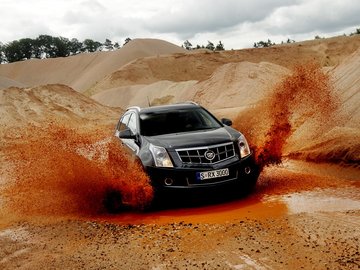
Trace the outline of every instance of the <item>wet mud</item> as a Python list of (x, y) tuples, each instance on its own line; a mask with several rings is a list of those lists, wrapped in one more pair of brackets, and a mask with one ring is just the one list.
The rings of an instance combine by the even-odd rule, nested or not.
[(321, 66), (314, 62), (307, 63), (294, 66), (291, 74), (283, 78), (270, 92), (271, 94), (253, 107), (242, 113), (235, 119), (234, 126), (243, 131), (252, 145), (258, 164), (263, 168), (267, 166), (281, 164), (283, 156), (288, 153), (284, 150), (289, 139), (305, 121), (312, 121), (312, 126), (317, 128), (308, 130), (308, 137), (316, 137), (317, 133), (328, 127), (327, 123), (331, 120), (333, 126), (336, 121), (339, 105), (338, 99), (334, 92), (330, 76), (322, 70)]
[(8, 184), (3, 187), (2, 194), (5, 201), (5, 207), (10, 212), (14, 212), (21, 216), (72, 216), (76, 217), (97, 215), (106, 212), (103, 202), (109, 192), (117, 191), (121, 193), (125, 203), (135, 209), (141, 209), (151, 202), (153, 197), (153, 191), (148, 178), (139, 165), (105, 129), (91, 130), (84, 129), (80, 131), (68, 125), (56, 123), (52, 123), (41, 127), (33, 125), (28, 125), (20, 132), (21, 136), (20, 140), (5, 147), (6, 154), (4, 165)]
[[(265, 168), (256, 187), (251, 194), (245, 196), (237, 195), (231, 192), (202, 200), (189, 203), (182, 201), (168, 205), (158, 206), (146, 212), (138, 212), (130, 211), (117, 215), (107, 215), (96, 219), (103, 222), (109, 221), (120, 224), (165, 224), (173, 222), (207, 223), (222, 224), (245, 218), (256, 219), (264, 219), (285, 216), (295, 213), (334, 212), (360, 209), (360, 175), (358, 169), (344, 168), (334, 165), (323, 165), (289, 160), (284, 162), (281, 166)], [(338, 178), (337, 174), (316, 175), (324, 166), (336, 172), (343, 171), (342, 178)], [(190, 199), (183, 197), (178, 199), (187, 201)]]
[[(116, 215), (101, 214), (89, 217), (80, 216), (53, 218), (50, 214), (41, 218), (19, 219), (5, 225), (3, 218), (0, 223), (0, 268), (5, 269), (23, 268), (37, 269), (41, 268), (134, 269), (150, 268), (155, 269), (344, 269), (358, 269), (360, 262), (359, 250), (360, 224), (360, 181), (357, 169), (336, 167), (335, 165), (312, 164), (289, 160), (278, 166), (266, 167), (253, 194), (247, 197), (225, 201), (219, 204), (212, 204), (183, 208), (142, 212), (126, 212)], [(327, 168), (327, 173), (323, 175), (322, 170)], [(338, 173), (342, 173), (342, 177), (338, 178)]]

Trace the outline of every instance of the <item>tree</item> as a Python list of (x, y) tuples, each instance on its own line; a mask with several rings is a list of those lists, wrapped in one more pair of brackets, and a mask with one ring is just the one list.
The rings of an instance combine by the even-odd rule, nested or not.
[(192, 45), (187, 39), (183, 44), (184, 48), (187, 50), (192, 50)]
[(23, 59), (20, 48), (20, 45), (19, 41), (12, 41), (4, 46), (4, 51), (3, 49), (6, 58), (10, 63), (13, 62), (19, 61)]
[(35, 53), (36, 49), (35, 46), (35, 42), (33, 39), (27, 38), (23, 38), (25, 39), (16, 40), (9, 43), (3, 46), (3, 50), (2, 50), (4, 55), (3, 58), (7, 57), (6, 58), (9, 62), (13, 62), (28, 59), (35, 57)]
[(114, 49), (114, 45), (113, 45), (111, 40), (107, 39), (106, 39), (103, 45), (106, 50), (108, 51), (112, 51)]
[(72, 38), (70, 41), (69, 46), (70, 51), (70, 55), (75, 55), (81, 53), (82, 46), (83, 46), (82, 42), (81, 42), (77, 39), (76, 38)]
[(35, 42), (33, 39), (29, 38), (24, 38), (19, 40), (19, 53), (22, 57), (22, 59), (30, 59), (33, 57), (35, 57)]
[(125, 41), (123, 45), (124, 46), (129, 43), (132, 39), (128, 37), (125, 39)]
[(355, 32), (354, 33), (350, 33), (350, 36), (357, 35), (359, 35), (360, 33), (360, 28), (357, 28)]
[(273, 44), (269, 38), (268, 41), (264, 42), (266, 41), (262, 41), (256, 42), (254, 44), (254, 48), (257, 48), (270, 47), (276, 44), (274, 42)]
[(83, 43), (82, 51), (85, 52), (94, 52), (98, 50), (102, 44), (99, 42), (95, 41), (91, 39), (85, 39)]
[(4, 47), (3, 43), (0, 42), (0, 64), (8, 62), (7, 61), (7, 60), (4, 53)]
[(208, 42), (208, 43), (206, 47), (206, 49), (208, 49), (212, 51), (216, 48), (215, 47), (213, 43), (209, 41)]
[(54, 37), (52, 42), (51, 45), (50, 53), (50, 57), (54, 58), (57, 57), (66, 57), (70, 55), (70, 43), (69, 39), (62, 37)]
[(226, 50), (224, 48), (224, 46), (220, 40), (219, 42), (216, 46), (215, 50), (218, 51)]

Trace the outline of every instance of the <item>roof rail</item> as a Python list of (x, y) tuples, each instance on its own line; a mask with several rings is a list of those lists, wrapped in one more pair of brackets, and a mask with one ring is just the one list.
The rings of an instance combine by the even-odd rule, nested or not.
[(134, 109), (135, 110), (139, 111), (142, 109), (138, 106), (130, 106), (132, 107), (128, 107), (126, 110)]
[(199, 104), (193, 101), (186, 101), (183, 103), (187, 103), (199, 106)]

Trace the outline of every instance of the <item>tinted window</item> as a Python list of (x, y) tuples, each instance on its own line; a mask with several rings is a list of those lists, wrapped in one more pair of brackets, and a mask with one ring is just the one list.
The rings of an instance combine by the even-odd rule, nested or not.
[(152, 136), (165, 134), (186, 132), (193, 131), (209, 129), (213, 129), (221, 127), (220, 123), (206, 111), (200, 108), (193, 108), (189, 109), (182, 109), (174, 111), (149, 112), (140, 114), (140, 126), (141, 134), (145, 136)]
[(132, 131), (133, 134), (136, 134), (137, 132), (136, 114), (134, 113), (132, 113), (129, 120), (128, 124), (128, 128)]
[(129, 112), (128, 114), (126, 114), (123, 116), (118, 124), (117, 129), (118, 131), (122, 131), (126, 129), (127, 128), (130, 116)]

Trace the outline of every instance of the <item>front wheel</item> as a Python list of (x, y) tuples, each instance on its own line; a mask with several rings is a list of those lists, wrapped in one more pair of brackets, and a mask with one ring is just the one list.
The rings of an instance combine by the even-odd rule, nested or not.
[(108, 190), (105, 194), (105, 195), (103, 203), (105, 210), (109, 213), (113, 214), (118, 213), (122, 210), (124, 209), (124, 205), (122, 201), (122, 197), (120, 192), (116, 190)]
[(240, 183), (241, 187), (242, 195), (247, 195), (251, 193), (255, 188), (259, 177), (260, 171), (260, 169), (255, 165), (251, 166), (246, 167), (242, 176), (241, 185)]

